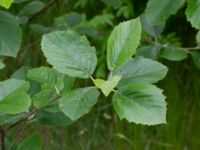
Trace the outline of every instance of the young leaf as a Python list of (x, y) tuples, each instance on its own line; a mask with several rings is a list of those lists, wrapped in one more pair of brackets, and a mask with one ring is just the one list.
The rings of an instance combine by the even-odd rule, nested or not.
[(86, 37), (84, 36), (80, 36), (76, 33), (71, 31), (57, 31), (55, 32), (49, 33), (44, 35), (42, 41), (41, 45), (45, 56), (46, 56), (48, 62), (53, 65), (54, 68), (58, 71), (73, 77), (85, 78), (89, 78), (93, 73), (95, 69), (97, 61), (95, 49), (94, 47), (91, 47)]
[(21, 28), (15, 17), (3, 11), (0, 11), (0, 55), (7, 56), (9, 56), (16, 57), (16, 56), (21, 45), (21, 34), (22, 36)]
[(194, 51), (192, 52), (191, 53), (192, 59), (198, 69), (200, 69), (200, 52)]
[(110, 93), (116, 86), (121, 78), (121, 76), (120, 76), (116, 75), (118, 76), (113, 76), (109, 79), (107, 81), (100, 79), (96, 79), (93, 81), (96, 87), (100, 89), (101, 89), (101, 90), (106, 97), (110, 94)]
[(40, 134), (37, 132), (34, 133), (22, 141), (23, 142), (19, 144), (17, 148), (17, 150), (42, 150), (42, 140)]
[(110, 36), (108, 40), (107, 47), (107, 61), (109, 70), (114, 70), (118, 67), (124, 64), (127, 60), (131, 59), (132, 55), (134, 55), (138, 46), (140, 42), (141, 32), (141, 27), (140, 18), (137, 18), (132, 20), (120, 23), (119, 25), (115, 27)]
[(59, 99), (59, 103), (60, 108), (67, 117), (68, 117), (73, 121), (78, 119), (89, 112), (94, 105), (96, 104), (97, 100), (98, 97), (100, 93), (96, 90), (97, 89), (93, 87), (89, 87), (87, 88), (83, 88), (77, 89), (70, 91), (66, 92), (63, 96), (63, 97)]
[(166, 75), (168, 70), (165, 66), (158, 62), (154, 61), (153, 60), (141, 57), (136, 57), (134, 58), (126, 63), (126, 64), (122, 66), (112, 73), (115, 75), (119, 75), (123, 77), (122, 78), (119, 83), (118, 85), (119, 87), (125, 85), (135, 83), (155, 83), (160, 80), (164, 78)]
[(191, 25), (197, 29), (200, 29), (200, 0), (188, 0), (187, 8), (185, 14), (186, 12), (186, 16), (187, 20), (191, 22)]
[(52, 84), (53, 86), (56, 82), (57, 80), (57, 75), (56, 71), (50, 68), (42, 66), (43, 67), (35, 68), (33, 69), (28, 71), (27, 77), (32, 80), (36, 81), (40, 83)]
[(185, 0), (153, 0), (149, 0), (146, 7), (145, 12), (144, 14), (148, 23), (152, 25), (156, 25), (162, 23), (167, 20), (169, 16), (175, 14), (180, 7), (185, 3)]
[(131, 85), (125, 86), (119, 89), (119, 92), (115, 93), (113, 99), (113, 106), (117, 113), (120, 118), (121, 119), (126, 118), (129, 122), (133, 122), (137, 124), (152, 125), (160, 124), (162, 123), (166, 123), (166, 102), (164, 101), (165, 97), (162, 93), (162, 90), (153, 85), (147, 84), (135, 84)]
[(0, 83), (0, 112), (11, 114), (17, 114), (23, 112), (28, 112), (28, 109), (31, 104), (31, 101), (29, 96), (26, 92), (29, 88), (29, 83), (25, 81), (13, 79), (8, 79), (8, 80), (1, 82)]
[(188, 56), (187, 52), (183, 50), (177, 49), (177, 48), (173, 46), (169, 46), (169, 47), (163, 49), (160, 53), (160, 57), (164, 58), (168, 60), (175, 61), (180, 61), (186, 59)]
[(3, 6), (4, 8), (9, 9), (11, 5), (13, 2), (13, 0), (0, 0), (0, 6)]

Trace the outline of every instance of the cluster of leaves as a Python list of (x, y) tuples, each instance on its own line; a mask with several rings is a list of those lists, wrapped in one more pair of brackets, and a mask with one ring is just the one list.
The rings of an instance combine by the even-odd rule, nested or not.
[[(105, 97), (112, 100), (113, 106), (120, 119), (125, 119), (130, 122), (147, 125), (154, 125), (166, 123), (166, 106), (165, 97), (160, 89), (154, 84), (165, 77), (168, 69), (155, 59), (162, 58), (174, 61), (179, 61), (187, 58), (190, 54), (195, 64), (200, 68), (200, 53), (198, 52), (200, 41), (200, 30), (196, 35), (197, 47), (182, 48), (180, 41), (174, 34), (170, 34), (164, 37), (161, 34), (165, 27), (166, 21), (169, 17), (177, 12), (181, 7), (185, 5), (185, 0), (178, 1), (166, 0), (161, 1), (157, 0), (149, 0), (146, 8), (143, 14), (137, 18), (122, 22), (115, 27), (113, 21), (115, 16), (106, 10), (102, 14), (87, 20), (85, 15), (77, 12), (71, 12), (55, 18), (52, 26), (47, 27), (41, 24), (31, 24), (30, 29), (34, 32), (42, 36), (41, 45), (41, 49), (49, 65), (32, 68), (24, 66), (12, 74), (10, 78), (0, 82), (0, 123), (1, 127), (6, 127), (4, 132), (14, 125), (23, 122), (30, 123), (34, 122), (42, 124), (61, 126), (70, 124), (87, 114), (98, 101), (101, 92)], [(21, 49), (23, 27), (41, 12), (45, 10), (57, 1), (53, 0), (46, 5), (43, 1), (34, 1), (30, 2), (20, 11), (16, 17), (4, 10), (0, 10), (0, 55), (2, 56), (0, 60), (0, 70), (6, 67), (3, 62), (6, 57), (17, 57)], [(199, 17), (200, 5), (200, 0), (189, 0), (187, 3), (186, 16), (191, 25), (198, 30), (200, 29), (200, 21)], [(104, 2), (116, 11), (118, 17), (128, 18), (134, 13), (127, 0), (109, 0)], [(99, 35), (98, 28), (104, 28), (108, 25), (114, 28), (109, 37), (106, 43), (107, 47), (102, 46), (106, 51), (106, 59), (104, 58), (105, 51), (98, 50), (90, 44), (88, 37), (101, 42), (106, 38)], [(41, 149), (41, 139), (39, 133), (35, 133), (22, 142), (18, 147), (19, 150), (28, 149), (33, 142), (37, 149)], [(8, 9), (12, 3), (22, 3), (29, 0), (0, 0), (0, 5)], [(83, 87), (81, 86), (77, 87), (73, 85), (78, 78), (92, 81), (93, 85), (89, 84)], [(77, 1), (74, 7), (84, 7), (90, 1), (84, 0)], [(108, 71), (105, 70), (107, 64)]]

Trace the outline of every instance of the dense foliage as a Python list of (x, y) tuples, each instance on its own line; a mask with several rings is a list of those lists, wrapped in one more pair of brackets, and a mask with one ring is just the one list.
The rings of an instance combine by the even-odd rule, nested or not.
[[(50, 128), (49, 134), (53, 134), (58, 128), (65, 129), (78, 126), (78, 122), (83, 122), (91, 119), (95, 120), (101, 116), (112, 124), (116, 125), (126, 120), (126, 126), (154, 125), (170, 123), (171, 119), (166, 119), (167, 109), (166, 97), (163, 93), (163, 88), (170, 91), (171, 86), (177, 81), (173, 81), (176, 73), (170, 73), (162, 85), (159, 81), (165, 78), (167, 73), (182, 67), (193, 69), (197, 74), (200, 67), (200, 19), (200, 0), (194, 0), (153, 0), (143, 1), (119, 0), (104, 0), (100, 1), (90, 0), (80, 0), (76, 1), (68, 0), (33, 0), (0, 0), (0, 92), (0, 140), (1, 149), (33, 150), (48, 149), (65, 149), (69, 147), (59, 145), (59, 141), (53, 141), (55, 147), (51, 147), (46, 134), (42, 134), (41, 130)], [(101, 139), (95, 143), (92, 138), (89, 145), (86, 141), (83, 146), (72, 146), (72, 149), (93, 149), (99, 146)], [(127, 148), (144, 149), (142, 142), (139, 147), (134, 145), (123, 133), (118, 132), (117, 137), (129, 143)], [(124, 147), (117, 146), (112, 149), (124, 149)], [(180, 147), (174, 145), (177, 149), (185, 147), (183, 143)], [(179, 68), (173, 65), (177, 63), (181, 64)], [(91, 123), (97, 126), (99, 120)], [(109, 145), (103, 149), (111, 149)], [(85, 127), (79, 127), (82, 128), (83, 135)], [(172, 105), (167, 105), (170, 110)], [(177, 78), (181, 83), (181, 77)], [(198, 84), (199, 80), (193, 81)], [(190, 68), (188, 63), (192, 64)]]

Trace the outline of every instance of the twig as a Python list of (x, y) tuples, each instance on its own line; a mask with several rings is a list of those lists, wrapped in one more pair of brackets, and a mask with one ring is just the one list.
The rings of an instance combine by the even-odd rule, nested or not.
[(5, 150), (5, 143), (4, 139), (5, 137), (5, 133), (4, 129), (0, 126), (0, 140), (1, 150)]
[[(31, 116), (38, 112), (41, 108), (39, 109), (35, 109), (30, 112), (27, 116), (16, 122), (7, 128), (5, 129), (5, 133), (6, 132), (13, 128), (19, 124), (23, 122), (28, 120)], [(50, 100), (49, 101), (48, 105), (49, 104), (50, 104), (59, 99), (60, 98), (62, 97), (59, 95), (56, 96)]]
[(34, 46), (40, 42), (41, 40), (41, 38), (40, 38), (35, 41), (26, 45), (19, 49), (19, 52), (23, 52), (25, 50)]
[[(35, 109), (33, 110), (24, 118), (20, 120), (8, 127), (5, 131), (3, 130), (2, 130), (3, 132), (1, 133), (5, 133), (19, 124), (25, 121), (25, 124), (22, 129), (11, 144), (10, 145), (8, 149), (9, 150), (11, 150), (12, 146), (16, 144), (20, 139), (21, 138), (22, 138), (25, 132), (26, 127), (28, 126), (28, 122), (26, 122), (32, 120), (32, 117), (30, 120), (29, 118), (41, 109)], [(57, 96), (51, 99), (48, 104), (49, 104), (57, 100), (62, 96), (58, 95)], [(5, 148), (3, 149), (2, 147), (2, 150), (5, 150)]]
[[(150, 44), (157, 46), (160, 46), (162, 48), (170, 48), (169, 43), (163, 44), (156, 41), (148, 40), (143, 40), (142, 42)], [(176, 49), (177, 49), (188, 52), (188, 53), (192, 53), (189, 51), (194, 50), (200, 50), (200, 46), (195, 46), (197, 47), (176, 47)]]
[(22, 129), (17, 135), (12, 143), (9, 145), (8, 150), (11, 150), (12, 146), (16, 144), (23, 136), (25, 132), (25, 130), (28, 124), (26, 121)]
[(29, 22), (30, 22), (40, 15), (42, 13), (55, 4), (58, 0), (53, 0), (51, 1), (44, 7), (38, 12), (33, 15), (29, 18)]
[(37, 109), (35, 109), (29, 113), (25, 118), (23, 118), (10, 126), (9, 127), (5, 129), (5, 133), (6, 132), (13, 128), (19, 124), (25, 121), (39, 110)]

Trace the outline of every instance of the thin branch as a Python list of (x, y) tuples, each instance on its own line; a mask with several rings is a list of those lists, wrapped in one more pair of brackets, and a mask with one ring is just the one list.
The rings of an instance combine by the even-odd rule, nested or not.
[(33, 15), (29, 18), (29, 22), (30, 22), (36, 18), (45, 11), (52, 6), (57, 2), (59, 1), (57, 0), (53, 0), (51, 1), (44, 7), (38, 12)]
[(24, 136), (25, 130), (28, 124), (26, 121), (22, 129), (21, 130), (17, 135), (11, 144), (9, 145), (8, 150), (11, 150), (12, 146), (13, 146)]
[[(19, 124), (25, 121), (29, 120), (30, 117), (36, 113), (41, 109), (44, 108), (42, 107), (39, 109), (33, 109), (27, 116), (16, 122), (7, 128), (5, 129), (5, 133), (6, 132), (13, 128)], [(59, 95), (56, 96), (50, 100), (49, 101), (48, 105), (54, 102), (60, 98), (62, 97)]]
[(26, 45), (19, 49), (19, 52), (22, 52), (27, 49), (32, 47), (41, 42), (41, 38), (40, 38), (35, 41)]
[(5, 150), (5, 140), (4, 142), (5, 136), (5, 132), (2, 126), (0, 126), (0, 140), (1, 150)]
[[(160, 46), (162, 48), (170, 48), (169, 43), (167, 43), (163, 44), (156, 41), (148, 40), (143, 40), (142, 42), (149, 44), (155, 45), (156, 46)], [(200, 50), (200, 46), (195, 46), (197, 47), (177, 47), (175, 48), (186, 52), (191, 53), (190, 51), (193, 50)]]

